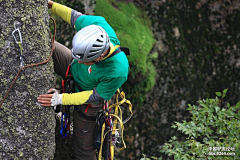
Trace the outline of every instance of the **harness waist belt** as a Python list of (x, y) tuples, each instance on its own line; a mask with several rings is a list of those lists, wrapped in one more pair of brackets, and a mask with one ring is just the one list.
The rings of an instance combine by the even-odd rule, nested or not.
[(96, 121), (97, 116), (89, 116), (85, 114), (80, 110), (79, 106), (74, 106), (75, 110), (79, 113), (79, 116), (84, 118), (90, 121)]

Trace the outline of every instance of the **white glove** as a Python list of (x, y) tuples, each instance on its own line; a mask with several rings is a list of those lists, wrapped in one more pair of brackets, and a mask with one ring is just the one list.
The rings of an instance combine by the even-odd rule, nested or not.
[(51, 100), (51, 106), (56, 106), (62, 104), (62, 94), (59, 94), (57, 90), (55, 89), (53, 89), (54, 93)]

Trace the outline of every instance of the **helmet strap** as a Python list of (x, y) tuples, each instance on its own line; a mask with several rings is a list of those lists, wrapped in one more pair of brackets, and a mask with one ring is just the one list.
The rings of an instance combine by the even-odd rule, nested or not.
[(99, 65), (100, 61), (92, 61), (93, 63), (97, 65), (98, 63)]

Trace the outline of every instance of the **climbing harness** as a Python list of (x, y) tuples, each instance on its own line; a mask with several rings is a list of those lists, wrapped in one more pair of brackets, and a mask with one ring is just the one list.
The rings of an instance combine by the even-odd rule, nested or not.
[(74, 93), (75, 91), (75, 87), (76, 87), (80, 90), (78, 91), (83, 91), (83, 89), (74, 81), (73, 77), (70, 73), (71, 64), (69, 64), (67, 69), (66, 72), (65, 77), (62, 81), (62, 92), (65, 93)]
[[(56, 32), (56, 25), (55, 20), (51, 17), (49, 18), (53, 21), (54, 27), (54, 33), (53, 37), (50, 31), (49, 32), (51, 40), (51, 49), (49, 57), (45, 60), (41, 62), (33, 64), (25, 65), (24, 65), (22, 49), (22, 38), (21, 33), (19, 27), (16, 26), (19, 24), (15, 24), (15, 30), (13, 31), (16, 31), (11, 34), (13, 35), (14, 33), (14, 36), (13, 36), (16, 43), (18, 43), (18, 44), (20, 48), (20, 62), (21, 60), (20, 64), (20, 68), (17, 74), (11, 84), (5, 95), (2, 100), (0, 104), (0, 109), (2, 105), (7, 98), (12, 88), (16, 82), (22, 70), (29, 67), (32, 67), (45, 64), (51, 59), (53, 53), (54, 47), (53, 45), (55, 40)], [(20, 40), (21, 41), (17, 41), (17, 37), (16, 37), (15, 33), (18, 33)]]

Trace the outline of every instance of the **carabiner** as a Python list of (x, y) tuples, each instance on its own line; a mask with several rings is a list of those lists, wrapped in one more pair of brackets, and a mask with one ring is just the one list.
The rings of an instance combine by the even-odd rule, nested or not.
[[(12, 35), (17, 45), (18, 44), (19, 46), (19, 43), (22, 44), (22, 38), (21, 33), (19, 29), (20, 28), (15, 28), (15, 29), (12, 33)], [(20, 41), (17, 41), (17, 39), (15, 35), (15, 32), (18, 32), (19, 37)]]
[[(20, 61), (20, 68), (22, 69), (24, 67), (24, 63), (22, 49), (22, 38), (21, 34), (20, 29), (19, 30), (21, 24), (19, 23), (21, 22), (15, 22), (14, 25), (15, 30), (12, 32), (12, 35), (17, 45), (19, 45), (20, 59), (21, 63)], [(16, 35), (17, 37), (17, 33), (18, 33), (19, 40), (18, 42)]]

